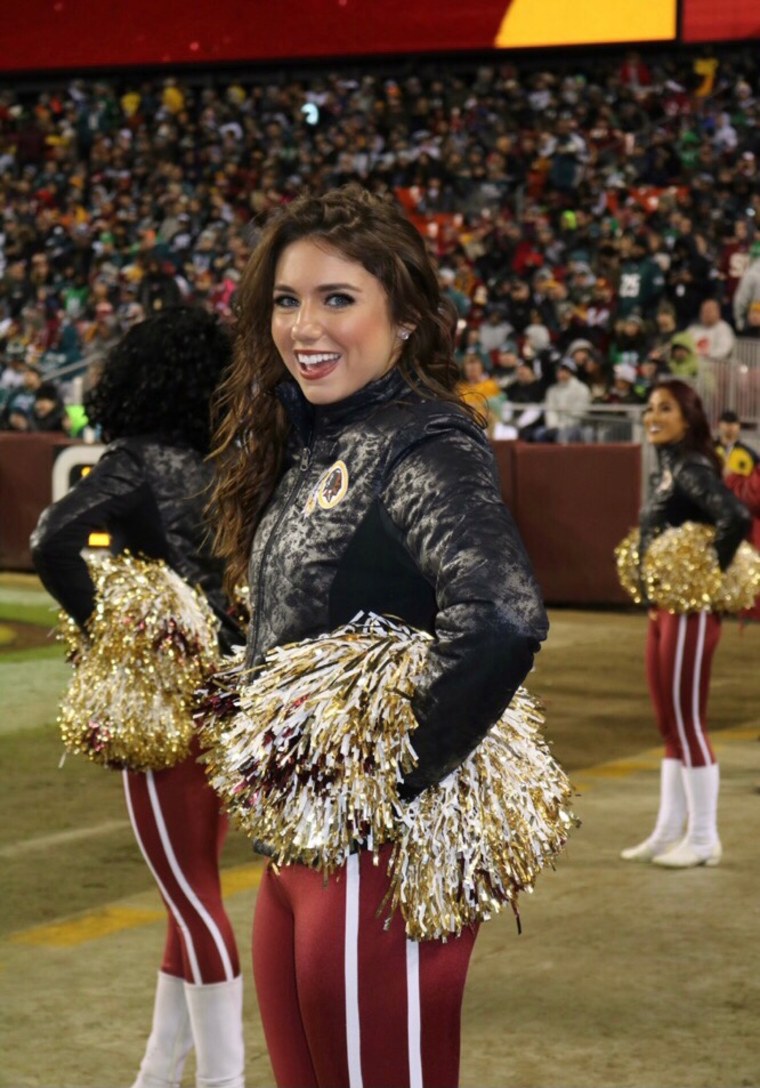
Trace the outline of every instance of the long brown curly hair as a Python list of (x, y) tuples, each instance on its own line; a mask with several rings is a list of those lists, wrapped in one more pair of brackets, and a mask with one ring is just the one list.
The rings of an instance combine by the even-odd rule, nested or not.
[(455, 389), (459, 375), (452, 351), (456, 317), (452, 305), (441, 296), (437, 274), (422, 238), (397, 204), (351, 183), (321, 196), (304, 195), (278, 212), (267, 224), (243, 274), (236, 300), (237, 320), (232, 366), (215, 399), (214, 416), (217, 423), (212, 454), (217, 464), (217, 480), (211, 504), (217, 553), (225, 559), (228, 585), (243, 583), (255, 529), (280, 476), (290, 424), (273, 390), (289, 376), (272, 339), (271, 322), (276, 265), (286, 247), (305, 237), (315, 237), (346, 259), (361, 264), (385, 289), (392, 323), (413, 329), (395, 364), (409, 385), (421, 396), (455, 402), (477, 419), (479, 414), (463, 405)]

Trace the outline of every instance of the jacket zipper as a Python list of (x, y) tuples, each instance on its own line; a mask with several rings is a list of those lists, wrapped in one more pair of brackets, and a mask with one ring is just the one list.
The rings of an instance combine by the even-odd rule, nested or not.
[(311, 441), (302, 449), (296, 478), (287, 496), (279, 514), (270, 532), (261, 555), (254, 616), (254, 636), (252, 642), (252, 648), (257, 651), (259, 634), (261, 609), (264, 585), (264, 575), (266, 563), (275, 536), (299, 489), (303, 479), (310, 465), (312, 450)]

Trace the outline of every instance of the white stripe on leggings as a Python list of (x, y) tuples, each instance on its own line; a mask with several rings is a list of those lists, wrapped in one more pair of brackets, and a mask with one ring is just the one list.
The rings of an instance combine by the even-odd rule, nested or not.
[[(686, 734), (681, 698), (684, 650), (689, 616), (684, 614), (679, 617), (677, 644), (673, 678), (672, 694), (677, 728), (681, 744), (683, 765), (687, 767), (693, 767), (692, 749)], [(699, 711), (699, 692), (705, 640), (707, 613), (701, 612), (698, 617), (697, 643), (694, 655), (694, 671), (691, 696), (692, 702), (692, 719), (694, 730), (694, 739), (699, 746), (706, 765), (711, 762), (704, 736)]]
[(672, 696), (678, 733), (681, 745), (682, 760), (685, 767), (692, 767), (691, 754), (686, 735), (681, 704), (681, 697), (680, 693), (687, 620), (687, 615), (680, 615), (679, 620), (677, 642), (672, 685)]
[(349, 856), (346, 866), (346, 907), (344, 949), (344, 971), (346, 1038), (349, 1081), (349, 1088), (362, 1088), (360, 1012), (359, 1007), (358, 951), (359, 927), (360, 861), (359, 852)]
[(421, 1045), (421, 1023), (419, 973), (419, 943), (407, 939), (406, 944), (407, 1006), (407, 1026), (409, 1077), (410, 1088), (423, 1088)]
[(710, 754), (705, 739), (700, 714), (700, 687), (706, 632), (707, 612), (700, 612), (699, 617), (697, 644), (695, 655), (692, 695), (692, 718), (694, 723), (696, 739), (699, 744), (705, 767), (711, 763)]
[[(234, 974), (226, 945), (214, 920), (197, 896), (183, 874), (173, 850), (161, 809), (153, 772), (148, 770), (145, 774), (151, 806), (159, 835), (170, 869), (189, 902), (206, 925), (219, 953), (227, 981), (232, 981)], [(172, 899), (151, 861), (141, 838), (131, 801), (128, 782), (128, 771), (123, 771), (123, 778), (129, 814), (138, 843), (148, 866), (166, 902), (183, 934), (194, 983), (202, 984), (204, 980), (198, 961), (191, 934), (176, 903)]]

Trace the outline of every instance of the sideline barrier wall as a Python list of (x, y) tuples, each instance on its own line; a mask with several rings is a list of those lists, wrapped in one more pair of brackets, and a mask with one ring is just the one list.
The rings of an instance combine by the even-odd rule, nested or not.
[[(548, 604), (605, 604), (628, 603), (615, 575), (613, 548), (636, 521), (640, 504), (641, 450), (634, 444), (544, 445), (515, 442), (493, 442), (503, 496), (518, 526), (545, 598)], [(54, 460), (62, 450), (77, 443), (59, 435), (0, 434), (0, 569), (33, 571), (28, 540), (42, 509), (50, 503)]]
[(75, 443), (61, 434), (48, 434), (0, 433), (0, 570), (33, 571), (29, 545), (29, 537), (37, 522), (40, 513), (51, 501), (53, 464), (59, 452)]
[(638, 520), (641, 490), (641, 449), (633, 444), (592, 444), (564, 445), (493, 442), (500, 473), (503, 498), (513, 513), (547, 604), (631, 604), (618, 583), (614, 561), (614, 548)]

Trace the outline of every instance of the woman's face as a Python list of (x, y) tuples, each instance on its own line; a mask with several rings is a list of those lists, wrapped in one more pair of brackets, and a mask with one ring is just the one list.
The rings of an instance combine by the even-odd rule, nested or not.
[(644, 415), (644, 424), (648, 440), (655, 445), (662, 445), (676, 443), (683, 439), (687, 430), (687, 424), (677, 400), (667, 389), (655, 389), (650, 396)]
[(271, 330), (275, 345), (286, 367), (310, 402), (317, 405), (331, 404), (343, 400), (386, 373), (394, 366), (402, 346), (398, 328), (391, 323), (387, 295), (381, 283), (359, 263), (346, 259), (338, 252), (311, 238), (305, 238), (291, 244), (283, 250), (275, 269)]

